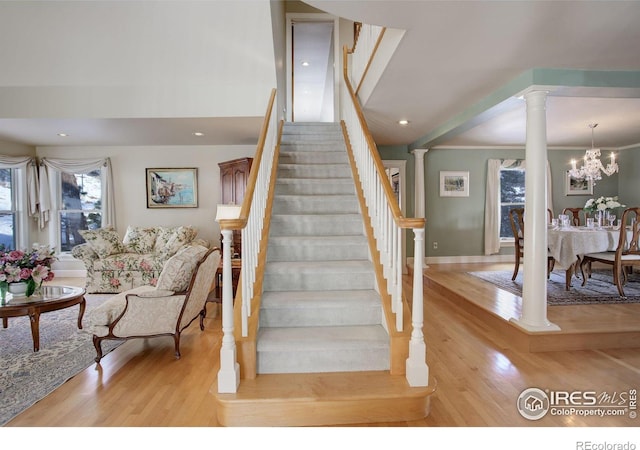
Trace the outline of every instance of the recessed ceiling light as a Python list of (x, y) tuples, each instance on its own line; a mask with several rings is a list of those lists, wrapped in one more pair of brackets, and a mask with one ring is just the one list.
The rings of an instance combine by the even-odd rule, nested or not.
[(399, 124), (404, 126), (409, 124), (409, 121), (405, 119), (403, 119), (398, 121)]
[(198, 136), (199, 137), (204, 136), (204, 133), (200, 132), (194, 132), (193, 134), (194, 136)]
[(304, 61), (301, 63), (303, 64), (301, 65), (306, 67), (310, 65), (308, 61)]
[(58, 133), (57, 135), (60, 137), (66, 137), (69, 135), (66, 133)]

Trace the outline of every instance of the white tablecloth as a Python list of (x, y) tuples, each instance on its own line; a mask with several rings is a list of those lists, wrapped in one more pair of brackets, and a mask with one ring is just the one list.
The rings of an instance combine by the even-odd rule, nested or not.
[(555, 268), (562, 269), (569, 269), (579, 256), (589, 253), (593, 253), (607, 251), (615, 251), (619, 241), (620, 231), (611, 228), (597, 229), (589, 229), (585, 227), (571, 227), (569, 228), (562, 228), (548, 229), (547, 236), (549, 252), (552, 257), (556, 260)]

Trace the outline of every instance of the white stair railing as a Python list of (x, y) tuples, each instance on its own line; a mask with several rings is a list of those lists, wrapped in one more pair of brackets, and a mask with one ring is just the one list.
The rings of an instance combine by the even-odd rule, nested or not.
[(248, 332), (248, 319), (251, 314), (251, 306), (254, 295), (254, 286), (260, 250), (260, 244), (264, 222), (278, 132), (275, 97), (276, 89), (272, 91), (246, 188), (244, 199), (238, 217), (219, 219), (219, 223), (223, 237), (223, 265), (222, 326), (223, 336), (220, 354), (220, 369), (218, 375), (218, 393), (235, 393), (239, 384), (239, 365), (237, 361), (234, 328), (231, 253), (231, 237), (233, 230), (242, 230), (241, 295), (241, 333), (246, 337)]
[(355, 92), (358, 93), (361, 84), (365, 77), (373, 55), (374, 55), (385, 32), (385, 28), (380, 26), (364, 24), (357, 24), (356, 27), (354, 46), (351, 51), (352, 60), (350, 65), (352, 85), (356, 87)]
[[(427, 386), (429, 371), (426, 361), (426, 346), (422, 329), (424, 321), (423, 300), (423, 259), (422, 250), (425, 220), (421, 218), (407, 218), (403, 217), (387, 176), (375, 143), (370, 133), (363, 113), (349, 76), (349, 50), (345, 47), (343, 53), (343, 81), (341, 85), (341, 117), (344, 124), (360, 181), (383, 270), (383, 275), (387, 282), (387, 292), (391, 299), (391, 309), (395, 316), (395, 326), (397, 331), (403, 331), (403, 288), (402, 229), (412, 228), (414, 235), (414, 253), (413, 294), (411, 315), (412, 329), (409, 345), (409, 356), (406, 362), (406, 376), (410, 386)], [(375, 49), (364, 49), (373, 53), (358, 57), (360, 64), (370, 65), (370, 60), (375, 52)], [(366, 70), (354, 70), (351, 72), (365, 74)], [(353, 49), (357, 54), (360, 42)]]

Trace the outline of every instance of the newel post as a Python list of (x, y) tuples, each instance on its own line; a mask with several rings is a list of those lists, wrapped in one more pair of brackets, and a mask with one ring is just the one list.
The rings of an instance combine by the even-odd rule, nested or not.
[(233, 219), (238, 217), (240, 210), (238, 206), (234, 205), (218, 205), (216, 219), (221, 225), (222, 242), (223, 246), (222, 253), (223, 268), (222, 305), (222, 327), (223, 335), (220, 353), (220, 369), (218, 373), (218, 393), (236, 393), (240, 380), (240, 368), (237, 361), (234, 331), (233, 302), (232, 273), (231, 255), (232, 229), (225, 227), (223, 221), (226, 219)]
[(414, 261), (413, 284), (412, 319), (412, 331), (409, 346), (409, 356), (406, 362), (406, 377), (409, 385), (413, 387), (422, 386), (427, 386), (429, 381), (429, 370), (426, 360), (426, 345), (422, 329), (424, 321), (423, 294), (423, 252), (424, 228), (414, 228)]

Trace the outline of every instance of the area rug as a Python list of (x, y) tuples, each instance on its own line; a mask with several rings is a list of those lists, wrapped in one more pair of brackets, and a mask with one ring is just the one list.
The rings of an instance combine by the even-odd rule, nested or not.
[[(585, 287), (581, 286), (583, 280), (574, 276), (569, 292), (565, 288), (565, 271), (553, 271), (547, 285), (547, 304), (552, 305), (620, 304), (627, 303), (640, 303), (640, 274), (634, 273), (630, 275), (628, 283), (623, 287), (627, 298), (621, 298), (618, 294), (616, 287), (613, 283), (611, 270), (594, 270)], [(515, 280), (511, 280), (513, 271), (498, 271), (468, 272), (468, 274), (489, 282), (508, 292), (518, 296), (522, 295), (523, 272), (521, 269)]]
[[(40, 316), (40, 351), (34, 352), (29, 320), (27, 317), (10, 318), (7, 329), (0, 327), (0, 426), (4, 425), (14, 417), (50, 393), (71, 378), (93, 364), (95, 356), (91, 333), (77, 328), (79, 305), (61, 310), (44, 313)], [(87, 305), (83, 321), (86, 325), (86, 318), (100, 303), (112, 295), (86, 295)], [(105, 355), (122, 343), (118, 341), (105, 341), (103, 345)]]

